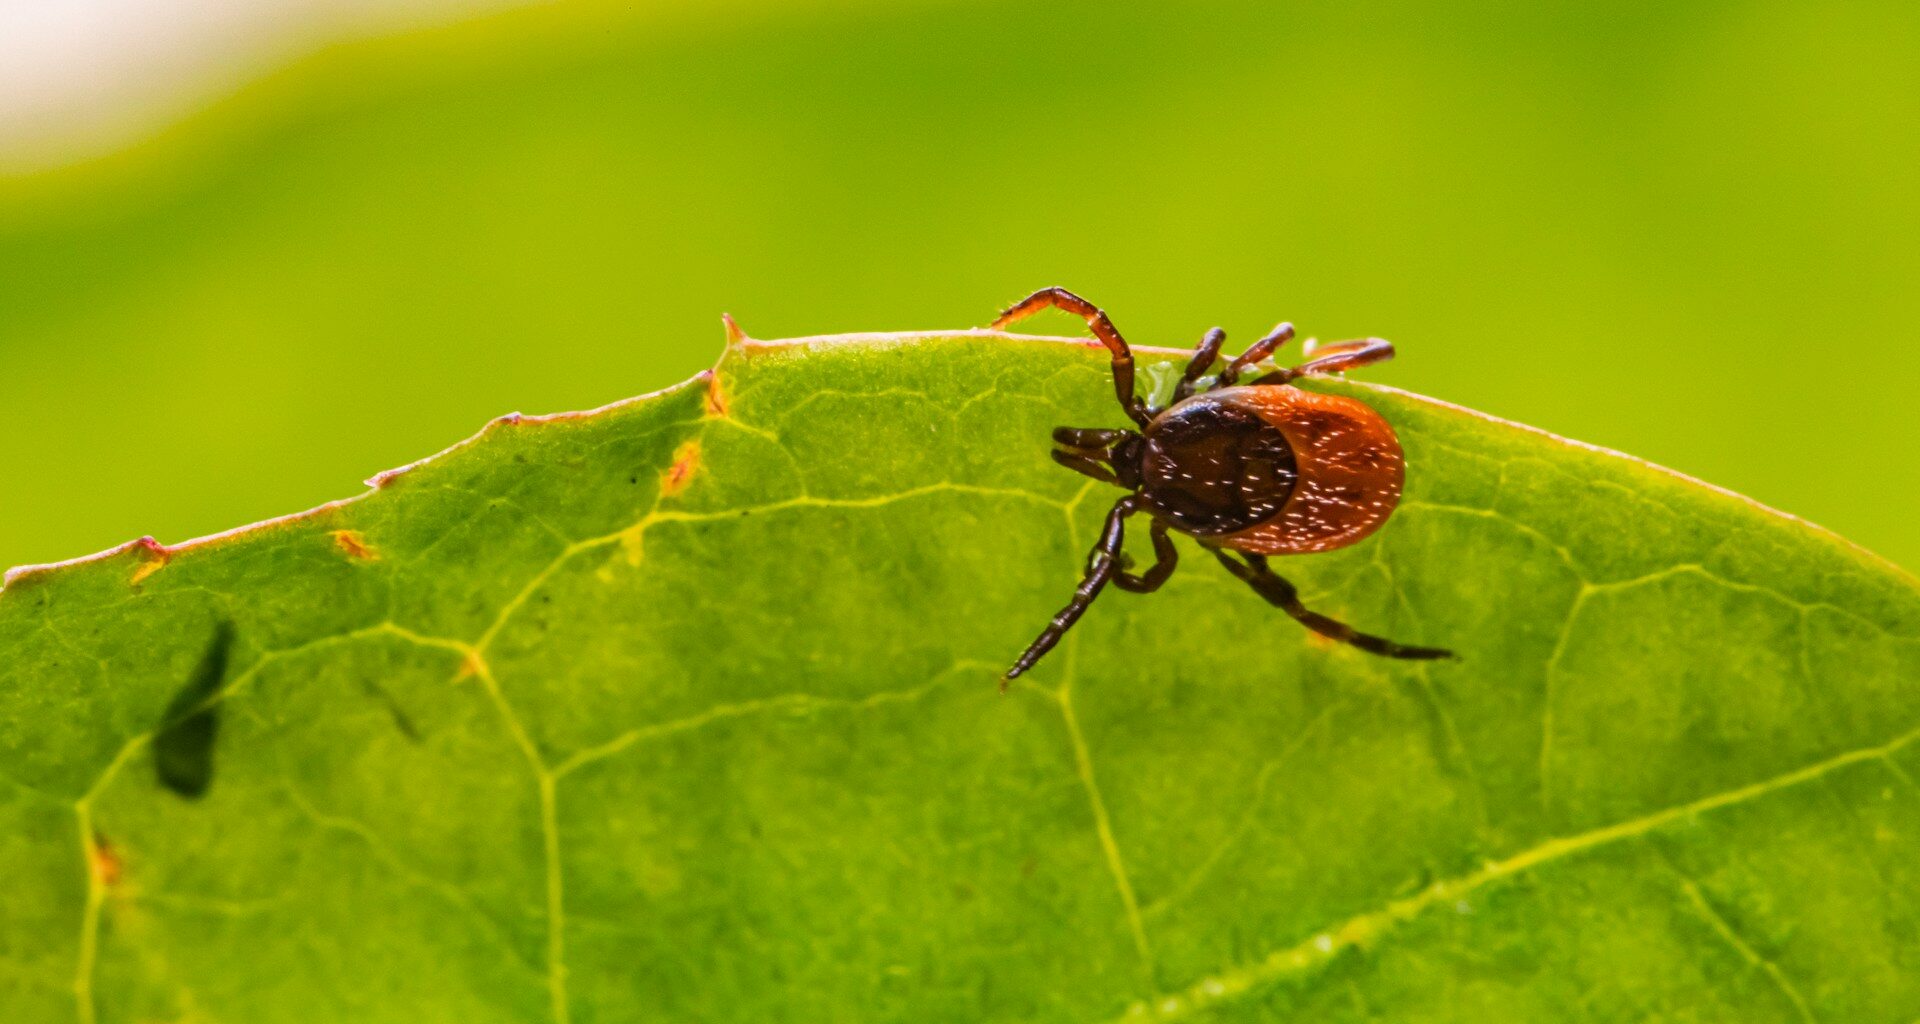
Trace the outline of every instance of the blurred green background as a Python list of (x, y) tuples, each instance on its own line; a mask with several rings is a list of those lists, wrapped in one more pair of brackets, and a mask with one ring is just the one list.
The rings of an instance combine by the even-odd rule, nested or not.
[(1452, 4), (1055, 5), (840, 3), (540, 7), (323, 50), (127, 150), (77, 165), (0, 180), (0, 565), (68, 558), (148, 532), (170, 542), (355, 493), (361, 478), (441, 448), (500, 412), (583, 408), (681, 380), (718, 356), (722, 309), (756, 336), (974, 326), (1032, 287), (1063, 283), (1104, 304), (1133, 341), (1185, 346), (1217, 322), (1243, 345), (1283, 317), (1324, 338), (1379, 333), (1398, 342), (1402, 359), (1367, 376), (1651, 458), (1829, 526), (1907, 566), (1920, 565), (1912, 396), (1920, 367), (1911, 307), (1920, 277), (1920, 4), (1875, 3)]

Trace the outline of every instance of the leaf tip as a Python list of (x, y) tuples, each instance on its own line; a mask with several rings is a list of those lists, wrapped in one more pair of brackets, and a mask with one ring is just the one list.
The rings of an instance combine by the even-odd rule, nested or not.
[(730, 314), (722, 312), (722, 320), (727, 344), (731, 346), (739, 344), (748, 340), (748, 336)]
[(170, 562), (172, 555), (171, 550), (151, 536), (144, 536), (131, 543), (130, 549), (145, 553), (145, 558), (133, 571), (129, 580), (130, 585), (137, 586), (148, 577), (163, 568)]
[(381, 471), (364, 481), (367, 486), (376, 490), (383, 489), (394, 481), (403, 476), (413, 468), (412, 464)]
[(161, 544), (150, 535), (95, 553), (57, 562), (11, 566), (0, 577), (0, 593), (13, 593), (25, 584), (49, 578), (61, 571), (79, 566), (118, 558), (132, 553), (143, 559), (134, 569), (129, 579), (129, 584), (135, 586), (169, 562), (176, 549)]

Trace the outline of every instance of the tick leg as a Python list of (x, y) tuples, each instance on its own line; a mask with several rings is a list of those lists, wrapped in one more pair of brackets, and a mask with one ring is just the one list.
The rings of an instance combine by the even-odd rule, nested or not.
[(1444, 649), (1402, 645), (1378, 636), (1362, 633), (1343, 623), (1307, 609), (1298, 599), (1296, 587), (1270, 570), (1264, 556), (1241, 553), (1244, 562), (1236, 560), (1223, 550), (1213, 549), (1216, 557), (1236, 577), (1245, 582), (1270, 603), (1280, 608), (1309, 629), (1324, 636), (1381, 656), (1403, 659), (1426, 660), (1453, 658), (1452, 652)]
[(1155, 519), (1151, 528), (1151, 535), (1155, 556), (1155, 563), (1143, 574), (1137, 575), (1123, 570), (1115, 573), (1112, 583), (1122, 590), (1137, 593), (1150, 593), (1160, 588), (1171, 575), (1177, 564), (1177, 551), (1170, 537), (1165, 523)]
[(1118, 484), (1118, 479), (1110, 469), (1092, 457), (1074, 452), (1053, 449), (1050, 454), (1057, 463), (1081, 474), (1106, 483)]
[(1214, 363), (1225, 340), (1226, 334), (1222, 328), (1214, 327), (1206, 333), (1196, 347), (1181, 379), (1177, 385), (1173, 397), (1175, 403), (1194, 394), (1196, 383)]
[(1022, 675), (1055, 646), (1068, 630), (1073, 626), (1116, 573), (1124, 538), (1124, 520), (1138, 509), (1139, 497), (1131, 494), (1116, 502), (1106, 519), (1102, 532), (1091, 553), (1087, 570), (1071, 601), (1052, 618), (1049, 624), (1026, 649), (1001, 679), (1003, 693), (1009, 681)]
[(1294, 367), (1266, 375), (1252, 382), (1257, 385), (1287, 383), (1302, 376), (1343, 372), (1393, 358), (1395, 352), (1391, 343), (1378, 337), (1337, 342), (1320, 347), (1307, 361)]
[(1229, 387), (1237, 383), (1239, 376), (1246, 368), (1267, 358), (1276, 350), (1295, 335), (1294, 326), (1289, 322), (1281, 322), (1271, 332), (1230, 362), (1216, 380), (1215, 389)]
[(1136, 396), (1134, 388), (1134, 361), (1130, 348), (1104, 312), (1085, 299), (1063, 288), (1053, 287), (1039, 290), (1001, 313), (989, 327), (999, 330), (1048, 308), (1055, 308), (1083, 317), (1093, 334), (1110, 350), (1112, 358), (1112, 376), (1117, 398), (1129, 417), (1143, 427), (1150, 421), (1144, 403)]

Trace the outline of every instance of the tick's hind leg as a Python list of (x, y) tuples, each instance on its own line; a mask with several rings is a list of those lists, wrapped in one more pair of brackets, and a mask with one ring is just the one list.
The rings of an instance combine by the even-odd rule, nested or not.
[(1452, 652), (1444, 649), (1403, 645), (1378, 636), (1360, 632), (1343, 623), (1308, 609), (1298, 599), (1296, 588), (1269, 568), (1265, 556), (1241, 553), (1241, 561), (1221, 549), (1214, 549), (1214, 554), (1230, 573), (1245, 582), (1270, 603), (1278, 607), (1312, 631), (1377, 655), (1399, 659), (1426, 660), (1453, 658)]
[(1109, 349), (1112, 359), (1112, 375), (1117, 398), (1129, 417), (1143, 427), (1150, 421), (1144, 405), (1134, 392), (1134, 361), (1130, 348), (1114, 326), (1106, 313), (1087, 300), (1063, 288), (1052, 287), (1040, 290), (1016, 303), (1000, 314), (989, 327), (994, 330), (1001, 330), (1014, 323), (1049, 308), (1056, 308), (1083, 318), (1094, 335)]
[(1251, 382), (1256, 385), (1288, 383), (1303, 376), (1344, 372), (1393, 358), (1395, 351), (1391, 343), (1380, 338), (1365, 338), (1331, 343), (1317, 349), (1307, 361), (1296, 366), (1265, 375)]

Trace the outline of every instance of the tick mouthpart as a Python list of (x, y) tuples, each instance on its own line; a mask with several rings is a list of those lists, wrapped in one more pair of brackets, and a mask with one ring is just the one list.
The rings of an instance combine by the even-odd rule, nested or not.
[(1109, 448), (1123, 441), (1130, 431), (1092, 428), (1056, 427), (1051, 436), (1055, 444), (1085, 449), (1102, 450)]

